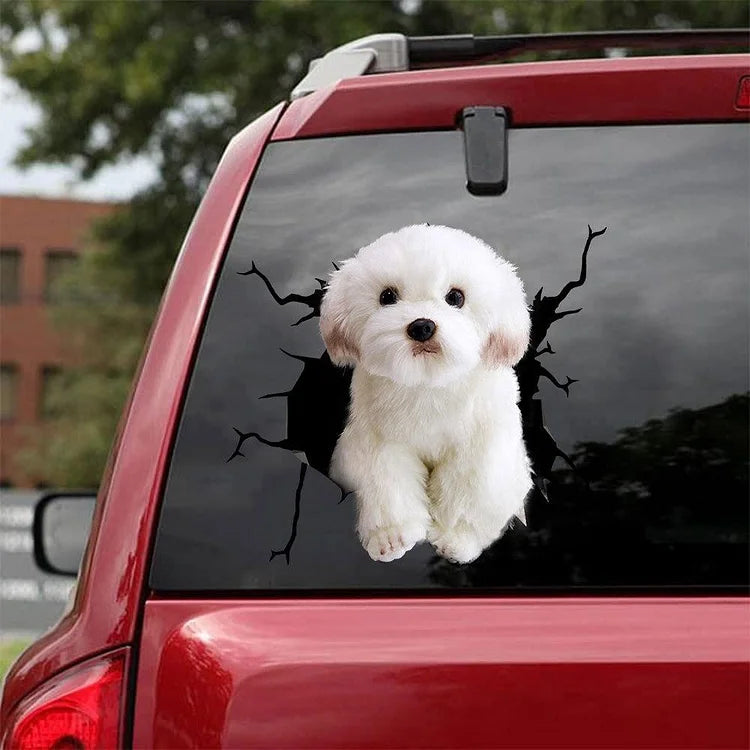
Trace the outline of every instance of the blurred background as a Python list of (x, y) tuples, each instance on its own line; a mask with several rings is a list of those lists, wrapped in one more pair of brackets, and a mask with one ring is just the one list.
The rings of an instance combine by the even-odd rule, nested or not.
[[(30, 553), (33, 505), (44, 487), (96, 489), (151, 319), (190, 221), (227, 141), (249, 122), (283, 98), (302, 77), (310, 60), (345, 42), (376, 32), (395, 31), (413, 35), (464, 33), (509, 34), (594, 30), (748, 26), (750, 12), (747, 0), (266, 0), (231, 2), (217, 0), (1, 0), (0, 19), (0, 675), (19, 648), (54, 622), (68, 597), (73, 581), (37, 573)], [(608, 50), (609, 55), (627, 54), (628, 50)]]

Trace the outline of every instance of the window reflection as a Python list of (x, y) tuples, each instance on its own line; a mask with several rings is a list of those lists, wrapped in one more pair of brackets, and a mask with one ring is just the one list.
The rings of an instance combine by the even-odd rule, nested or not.
[(747, 565), (748, 519), (748, 412), (750, 400), (746, 394), (735, 394), (720, 403), (699, 410), (673, 409), (666, 417), (622, 430), (618, 439), (610, 443), (588, 442), (577, 445), (569, 466), (554, 470), (548, 485), (549, 503), (537, 506), (535, 516), (526, 529), (518, 526), (469, 566), (453, 566), (435, 557), (430, 575), (441, 585), (476, 587), (532, 585), (646, 586), (665, 579), (672, 585), (707, 585), (715, 583), (719, 575), (736, 569), (738, 584)]

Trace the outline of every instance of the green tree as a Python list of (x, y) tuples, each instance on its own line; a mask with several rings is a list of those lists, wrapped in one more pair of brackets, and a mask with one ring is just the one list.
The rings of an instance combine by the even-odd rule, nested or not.
[[(62, 325), (81, 324), (86, 337), (84, 365), (64, 378), (58, 395), (66, 414), (35, 439), (26, 463), (33, 475), (58, 485), (96, 485), (146, 330), (187, 227), (227, 141), (242, 127), (286, 95), (314, 57), (346, 41), (375, 32), (398, 31), (410, 34), (542, 32), (595, 29), (747, 25), (749, 12), (745, 0), (666, 0), (660, 1), (530, 0), (379, 0), (324, 2), (320, 0), (195, 0), (177, 1), (4, 0), (0, 20), (0, 50), (5, 71), (41, 107), (42, 117), (17, 157), (18, 164), (60, 163), (74, 166), (84, 181), (119, 159), (145, 155), (158, 167), (158, 179), (110, 217), (97, 223), (92, 240), (98, 250), (86, 255), (83, 271), (72, 284), (72, 301), (54, 313)], [(39, 39), (36, 48), (20, 50), (13, 40), (23, 31)]]

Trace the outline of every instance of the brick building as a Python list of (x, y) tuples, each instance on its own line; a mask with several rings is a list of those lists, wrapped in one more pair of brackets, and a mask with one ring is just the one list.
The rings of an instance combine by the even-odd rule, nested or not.
[(45, 396), (53, 379), (66, 365), (64, 334), (51, 325), (46, 307), (54, 294), (54, 281), (75, 263), (79, 253), (83, 250), (86, 234), (92, 220), (113, 211), (114, 204), (29, 197), (0, 196), (0, 485), (24, 487), (31, 483), (15, 464), (14, 457), (22, 446), (28, 428), (41, 424), (45, 417)]

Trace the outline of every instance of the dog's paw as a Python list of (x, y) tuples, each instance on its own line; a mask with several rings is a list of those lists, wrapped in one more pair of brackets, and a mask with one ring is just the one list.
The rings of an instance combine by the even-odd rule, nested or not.
[(428, 539), (434, 547), (438, 555), (452, 562), (462, 564), (471, 562), (477, 559), (482, 552), (483, 547), (475, 534), (468, 530), (460, 530), (456, 529), (442, 530), (435, 528), (428, 534)]
[(375, 528), (367, 534), (362, 534), (362, 542), (363, 546), (373, 560), (385, 562), (389, 562), (400, 558), (417, 544), (425, 539), (426, 533), (424, 527), (418, 525), (396, 525)]

